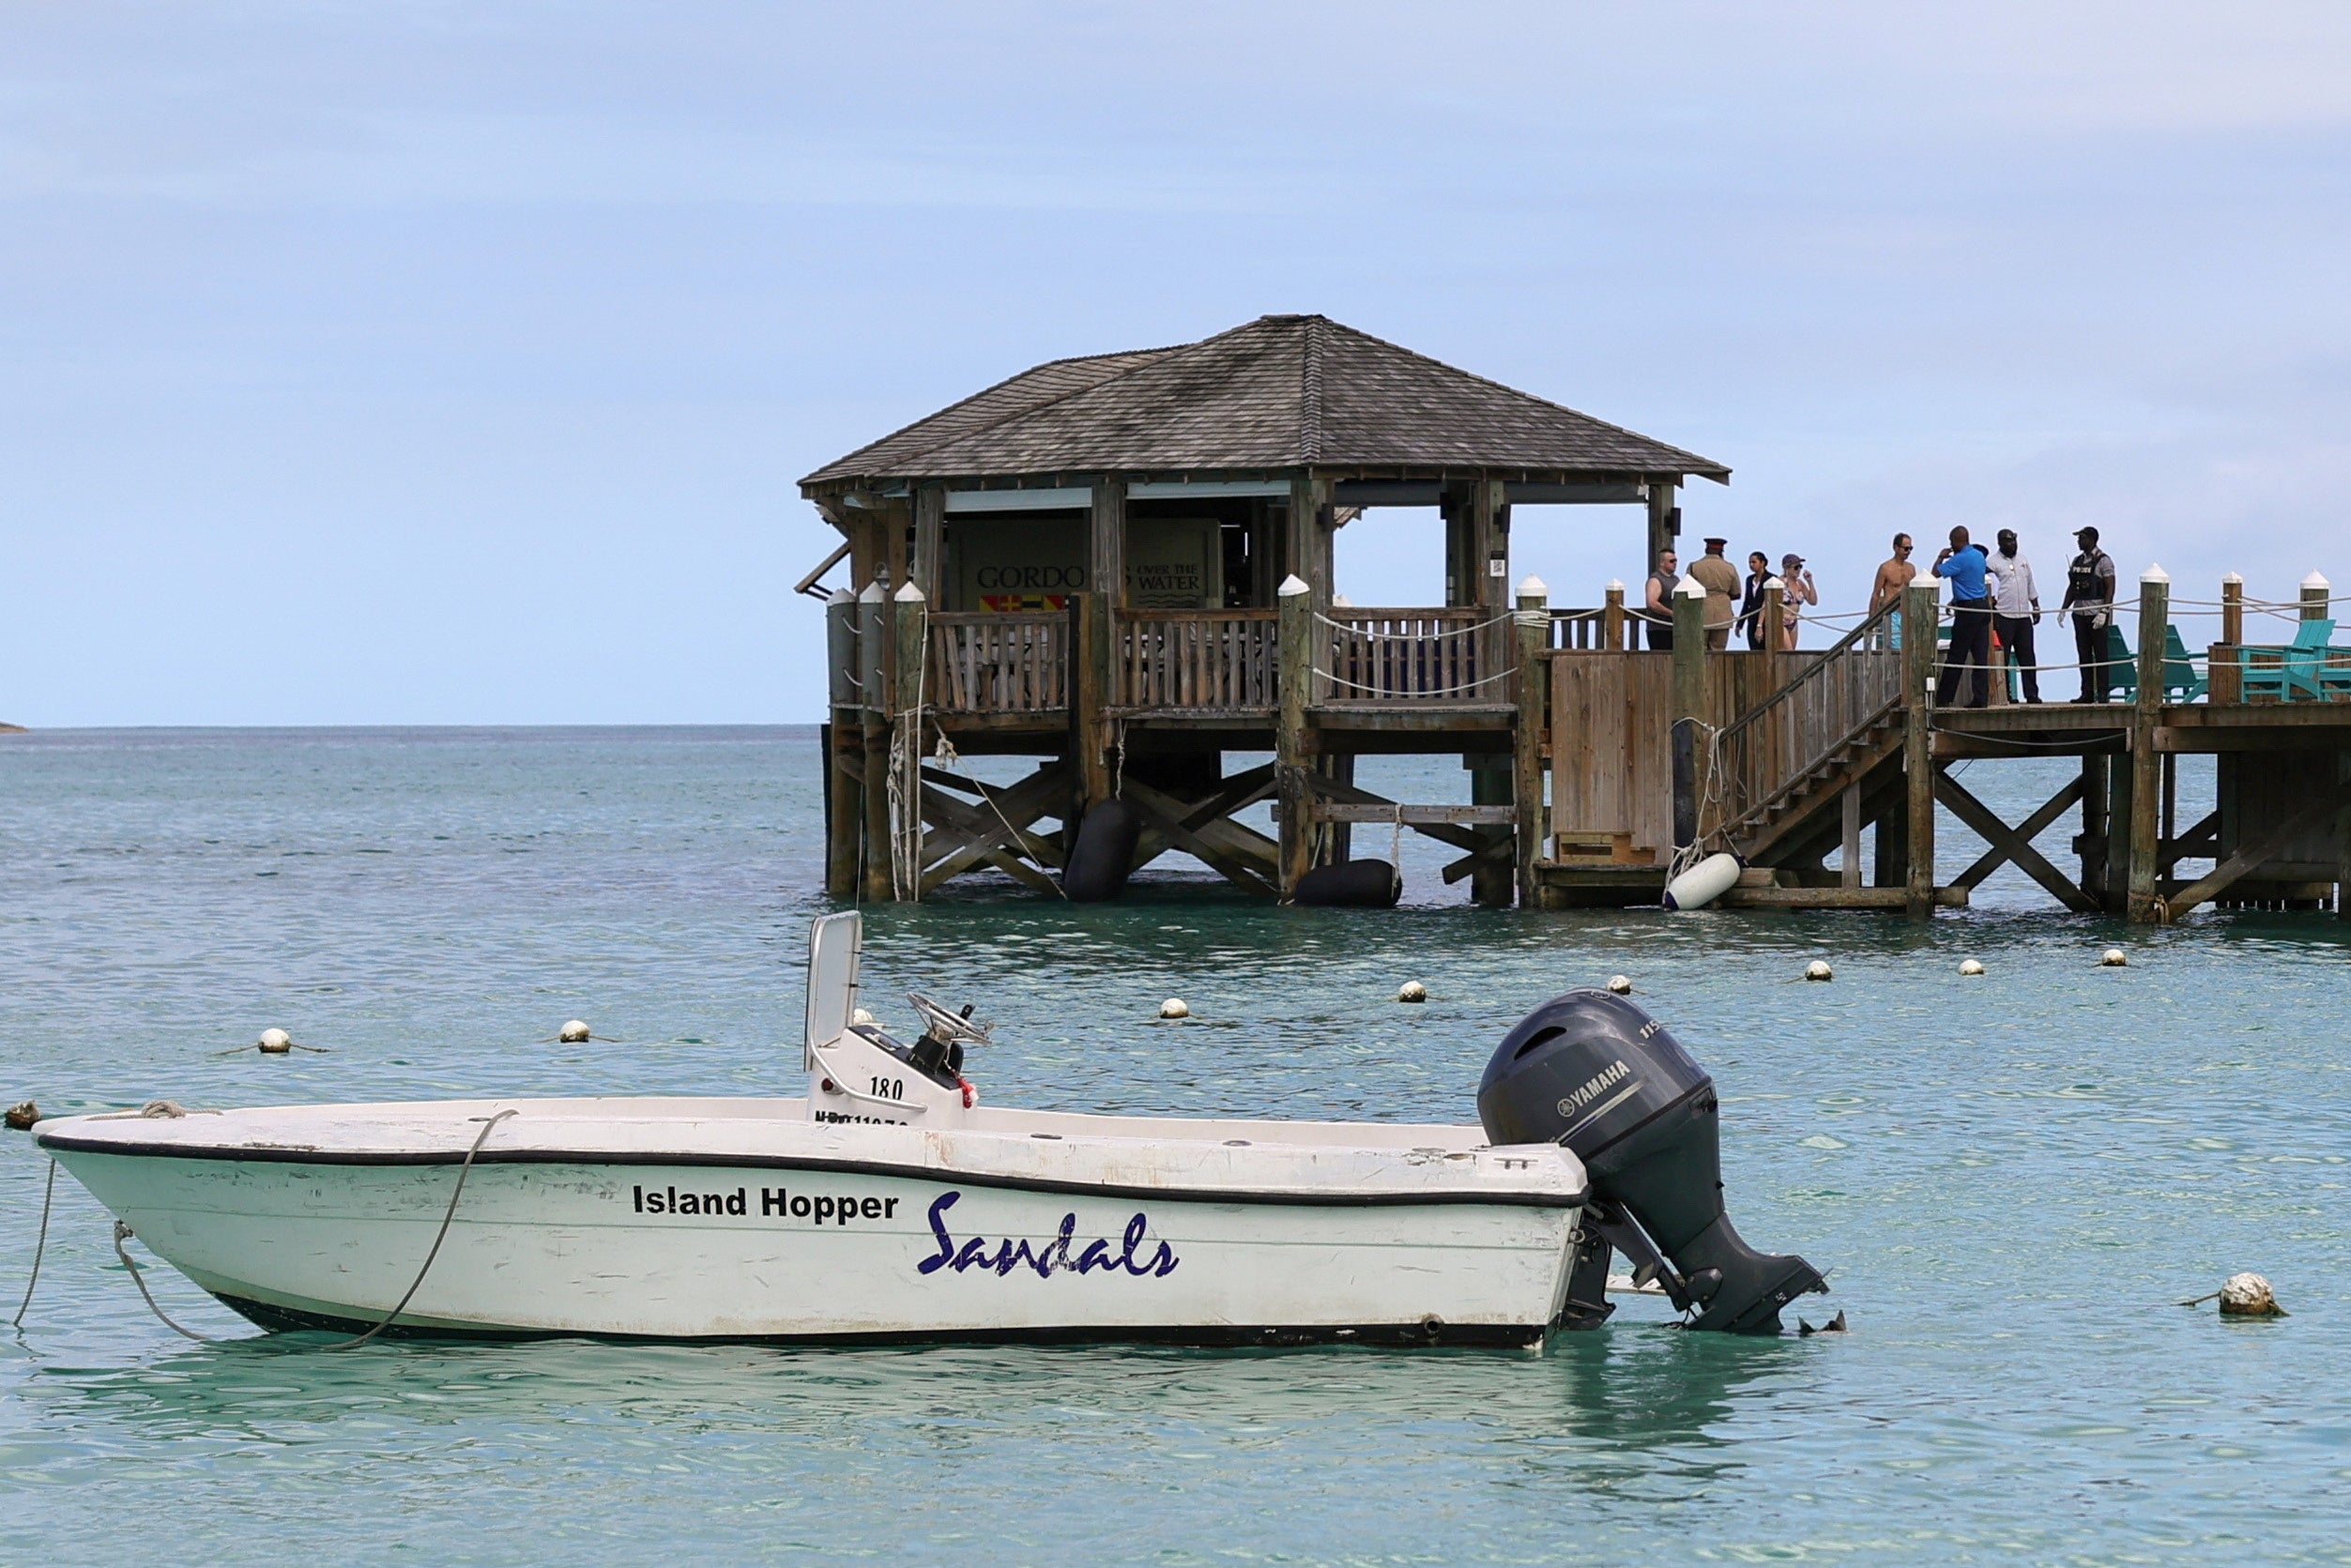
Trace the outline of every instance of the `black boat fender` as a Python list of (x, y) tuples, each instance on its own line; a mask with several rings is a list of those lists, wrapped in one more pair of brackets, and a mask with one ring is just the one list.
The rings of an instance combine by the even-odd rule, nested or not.
[(1292, 903), (1305, 906), (1349, 907), (1393, 907), (1399, 900), (1402, 883), (1395, 865), (1381, 860), (1355, 860), (1314, 868), (1301, 876), (1293, 891)]
[(1076, 903), (1105, 902), (1117, 899), (1128, 880), (1143, 824), (1140, 811), (1116, 797), (1092, 807), (1082, 817), (1063, 871), (1061, 885), (1065, 897)]

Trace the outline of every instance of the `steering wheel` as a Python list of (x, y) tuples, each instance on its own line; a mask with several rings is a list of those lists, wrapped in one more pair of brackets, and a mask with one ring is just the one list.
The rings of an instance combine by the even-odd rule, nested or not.
[(922, 1018), (929, 1037), (942, 1043), (986, 1043), (989, 1039), (989, 1026), (979, 1024), (920, 993), (908, 992), (907, 997)]

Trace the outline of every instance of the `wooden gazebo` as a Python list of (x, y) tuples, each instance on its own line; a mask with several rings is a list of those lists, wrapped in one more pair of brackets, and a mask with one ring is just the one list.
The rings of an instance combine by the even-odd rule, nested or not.
[[(1514, 779), (1514, 753), (1525, 752), (1508, 557), (1513, 506), (1610, 503), (1644, 509), (1647, 561), (1673, 542), (1685, 480), (1729, 480), (1725, 465), (1312, 315), (1270, 315), (1192, 344), (1051, 361), (1024, 372), (829, 464), (801, 480), (802, 493), (841, 533), (851, 587), (832, 596), (829, 879), (835, 891), (906, 898), (984, 864), (1048, 888), (1063, 840), (1034, 830), (1046, 817), (1067, 824), (1117, 793), (1147, 815), (1141, 859), (1171, 848), (1192, 853), (1253, 892), (1284, 893), (1315, 860), (1345, 858), (1350, 823), (1396, 820), (1463, 849), (1457, 870), (1489, 902), (1530, 896), (1544, 810)], [(1434, 507), (1445, 531), (1443, 603), (1370, 609), (1333, 605), (1333, 535), (1362, 508)], [(1377, 752), (1459, 752), (1473, 769), (1471, 805), (1381, 801), (1351, 785), (1353, 756)], [(955, 751), (1036, 755), (1037, 772), (1000, 791), (922, 762), (942, 738)], [(1598, 612), (1548, 618), (1543, 647), (1597, 636)], [(1269, 795), (1281, 800), (1278, 844), (1231, 819)], [(1227, 751), (1274, 751), (1274, 766), (1226, 776)]]

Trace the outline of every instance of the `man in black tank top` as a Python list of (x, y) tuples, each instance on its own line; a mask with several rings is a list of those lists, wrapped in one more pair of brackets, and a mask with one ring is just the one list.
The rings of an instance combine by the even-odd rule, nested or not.
[(2070, 610), (2082, 682), (2082, 703), (2106, 703), (2110, 690), (2106, 665), (2107, 628), (2111, 620), (2116, 573), (2111, 557), (2099, 548), (2099, 529), (2087, 525), (2075, 533), (2080, 551), (2069, 565), (2064, 609)]

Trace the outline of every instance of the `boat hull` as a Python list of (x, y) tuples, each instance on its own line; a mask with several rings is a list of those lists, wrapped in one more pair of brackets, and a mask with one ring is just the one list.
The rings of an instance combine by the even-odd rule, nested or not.
[[(475, 1164), (441, 1248), (393, 1332), (849, 1343), (917, 1340), (1119, 1340), (1214, 1345), (1340, 1343), (1538, 1345), (1561, 1306), (1581, 1198), (1548, 1193), (1427, 1197), (1397, 1193), (1206, 1194), (892, 1167), (879, 1163), (586, 1158), (544, 1149)], [(56, 1148), (56, 1156), (154, 1252), (244, 1316), (269, 1328), (371, 1328), (410, 1289), (442, 1225), (458, 1172), (450, 1159), (255, 1157)]]

